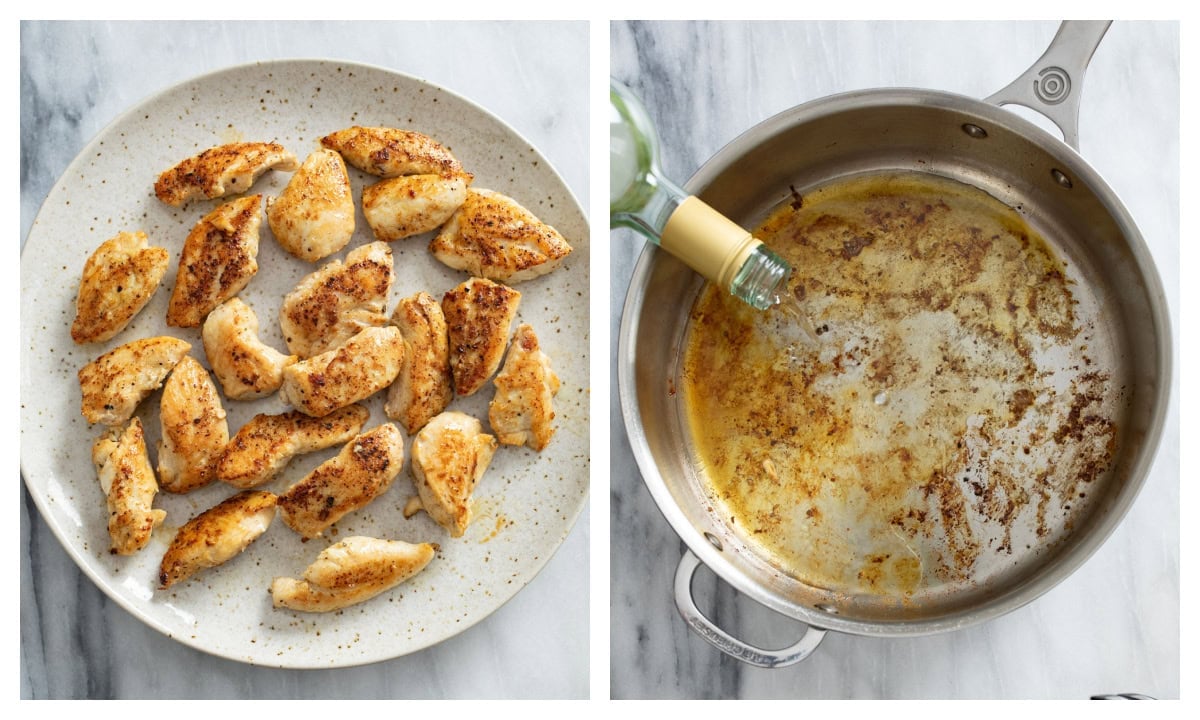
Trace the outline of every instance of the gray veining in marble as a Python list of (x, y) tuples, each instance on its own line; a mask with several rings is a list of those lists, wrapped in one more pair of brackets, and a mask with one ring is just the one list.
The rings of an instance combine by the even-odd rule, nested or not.
[[(340, 58), (392, 68), (439, 84), (489, 109), (533, 143), (552, 162), (585, 208), (588, 204), (587, 107), (588, 29), (586, 23), (289, 23), (26, 22), (21, 24), (21, 235), (23, 243), (42, 200), (78, 151), (116, 115), (148, 96), (185, 79), (227, 66), (271, 58)], [(414, 655), (363, 667), (317, 671), (289, 671), (252, 667), (201, 653), (158, 634), (105, 597), (66, 555), (23, 488), (21, 513), (21, 697), (33, 698), (580, 698), (589, 693), (588, 569), (589, 535), (587, 508), (566, 541), (534, 581), (484, 622), (439, 645)]]
[[(982, 626), (943, 635), (904, 639), (877, 639), (830, 633), (811, 658), (791, 668), (762, 670), (739, 665), (687, 630), (673, 606), (672, 579), (682, 547), (641, 482), (619, 413), (614, 346), (611, 384), (611, 515), (612, 539), (611, 694), (618, 698), (1084, 698), (1097, 693), (1138, 692), (1165, 699), (1180, 696), (1179, 410), (1177, 369), (1168, 424), (1157, 459), (1140, 497), (1117, 531), (1079, 571), (1030, 605)], [(664, 171), (681, 184), (727, 142), (755, 124), (791, 106), (832, 93), (878, 86), (930, 87), (982, 98), (1001, 88), (1037, 59), (1057, 30), (1054, 22), (723, 23), (621, 22), (611, 26), (611, 73), (642, 96), (660, 130)], [(1082, 154), (1121, 196), (1144, 235), (1162, 275), (1177, 339), (1179, 324), (1179, 26), (1175, 23), (1115, 22), (1095, 54), (1085, 81), (1080, 122)], [(702, 606), (719, 625), (751, 642), (778, 648), (798, 639), (801, 626), (744, 599), (705, 569), (694, 583)], [(613, 232), (610, 330), (615, 347), (622, 303), (642, 241), (627, 230)]]

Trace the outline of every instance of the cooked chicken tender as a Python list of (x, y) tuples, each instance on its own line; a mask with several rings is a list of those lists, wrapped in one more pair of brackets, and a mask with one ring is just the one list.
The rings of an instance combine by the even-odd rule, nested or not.
[(332, 150), (318, 149), (308, 156), (277, 199), (268, 199), (267, 217), (272, 232), (282, 247), (293, 256), (313, 263), (340, 250), (349, 242), (355, 228), (355, 209), (348, 172), (341, 155)]
[(355, 404), (335, 411), (321, 418), (314, 418), (297, 411), (274, 415), (258, 414), (241, 428), (227, 445), (217, 465), (216, 475), (219, 480), (235, 487), (244, 489), (257, 486), (270, 480), (283, 470), (293, 457), (346, 443), (361, 431), (369, 416), (369, 410), (365, 406)]
[(246, 192), (260, 175), (270, 169), (297, 170), (297, 158), (277, 143), (248, 142), (223, 145), (211, 148), (195, 156), (188, 158), (161, 174), (155, 184), (155, 194), (164, 203), (178, 207), (194, 198), (216, 198), (226, 195)]
[(550, 359), (540, 348), (538, 339), (531, 326), (522, 323), (514, 334), (503, 367), (494, 380), (495, 395), (489, 406), (489, 422), (500, 443), (511, 445), (527, 445), (538, 452), (545, 447), (555, 432), (553, 421), (555, 417), (552, 401), (560, 386), (559, 377), (552, 371)]
[(472, 495), (477, 484), (489, 465), (497, 445), (495, 437), (483, 433), (480, 421), (461, 412), (445, 412), (432, 419), (415, 437), (412, 444), (412, 471), (415, 485), (423, 509), (454, 537), (462, 537), (472, 518)]
[(123, 431), (112, 429), (93, 443), (92, 458), (101, 487), (106, 496), (109, 516), (108, 525), (112, 554), (131, 555), (144, 547), (150, 540), (153, 529), (166, 518), (165, 511), (151, 508), (158, 487), (148, 456), (142, 423), (134, 417)]
[(366, 328), (341, 345), (327, 352), (285, 368), (281, 397), (302, 413), (321, 418), (338, 409), (367, 398), (376, 392), (389, 386), (398, 374), (405, 354), (405, 346), (398, 328)]
[(423, 570), (433, 558), (438, 548), (430, 543), (415, 544), (358, 536), (354, 536), (341, 541), (322, 551), (315, 562), (306, 569), (302, 580), (285, 577), (275, 577), (270, 587), (274, 607), (307, 612), (326, 612), (341, 609), (367, 600), (395, 587)]
[(462, 167), (456, 158), (440, 143), (421, 133), (392, 128), (354, 126), (333, 133), (321, 139), (322, 146), (339, 152), (348, 163), (369, 174), (387, 178), (409, 175), (434, 174), (448, 176), (464, 173)]
[(170, 256), (167, 249), (149, 246), (145, 232), (123, 232), (101, 244), (85, 263), (76, 303), (76, 315), (70, 331), (73, 339), (78, 344), (109, 341), (123, 330), (137, 313), (147, 304), (159, 286), (169, 264)]
[(158, 477), (162, 489), (176, 493), (185, 493), (208, 484), (215, 479), (216, 466), (229, 439), (225, 412), (216, 388), (207, 371), (193, 357), (185, 356), (175, 367), (164, 387), (160, 405), (161, 439), (158, 445)]
[(509, 197), (493, 191), (473, 188), (468, 191), (466, 199), (430, 244), (430, 250), (438, 260), (455, 269), (467, 271), (473, 275), (512, 284), (541, 276), (557, 268), (571, 251), (571, 247), (559, 233)]
[(441, 307), (429, 293), (420, 292), (400, 301), (392, 314), (391, 323), (400, 330), (405, 344), (405, 355), (398, 375), (389, 389), (385, 409), (387, 417), (402, 422), (408, 434), (415, 433), (432, 418), (444, 410), (453, 398), (449, 360), (449, 345), (446, 322)]
[(89, 423), (100, 423), (111, 426), (119, 425), (129, 420), (140, 402), (162, 385), (168, 374), (190, 350), (191, 344), (168, 335), (132, 341), (116, 348), (86, 365), (78, 371), (82, 397), (82, 414)]
[(226, 301), (210, 312), (203, 324), (202, 337), (205, 355), (227, 398), (231, 400), (253, 399), (265, 396), (277, 390), (282, 383), (283, 369), (299, 360), (296, 355), (286, 355), (259, 340), (259, 322), (253, 310), (236, 296)]
[(446, 222), (466, 199), (469, 180), (462, 175), (446, 176), (427, 174), (386, 179), (364, 188), (362, 194), (363, 213), (377, 240), (393, 241), (434, 230)]
[(497, 370), (502, 360), (510, 329), (522, 295), (515, 290), (483, 278), (472, 278), (445, 294), (441, 304), (447, 325), (451, 367), (456, 395), (468, 396), (478, 391)]
[(188, 520), (178, 531), (161, 561), (159, 578), (160, 589), (164, 590), (191, 577), (198, 571), (223, 564), (241, 553), (268, 529), (276, 514), (276, 496), (270, 492), (248, 491), (234, 496)]
[(404, 438), (399, 428), (389, 422), (353, 438), (337, 455), (319, 466), (280, 496), (278, 502), (283, 522), (306, 539), (316, 537), (346, 514), (363, 507), (385, 491), (402, 469), (404, 461)]
[(371, 242), (348, 253), (344, 264), (339, 260), (332, 261), (303, 279), (284, 299), (280, 312), (280, 323), (289, 351), (303, 358), (310, 358), (338, 346), (365, 328), (387, 325), (385, 306), (394, 277), (392, 250), (385, 242)]
[(250, 282), (258, 268), (256, 257), (258, 253), (262, 195), (252, 195), (222, 204), (199, 221), (185, 239), (175, 285), (168, 308), (166, 324), (176, 327), (198, 327), (209, 312), (226, 300), (236, 295)]

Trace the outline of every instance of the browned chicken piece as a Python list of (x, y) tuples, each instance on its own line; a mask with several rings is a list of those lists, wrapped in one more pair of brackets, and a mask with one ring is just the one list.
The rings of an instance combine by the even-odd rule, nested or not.
[(258, 253), (262, 195), (252, 195), (224, 203), (200, 220), (185, 239), (175, 285), (168, 308), (167, 325), (177, 327), (198, 327), (210, 311), (226, 300), (236, 295), (250, 282), (258, 268), (256, 257)]
[(308, 156), (277, 199), (268, 199), (267, 216), (271, 230), (282, 247), (293, 256), (313, 263), (340, 250), (351, 240), (355, 227), (355, 209), (348, 172), (341, 156), (332, 150), (318, 149)]
[(444, 410), (453, 398), (449, 361), (449, 345), (446, 322), (441, 307), (433, 297), (423, 291), (400, 301), (392, 314), (391, 323), (400, 330), (405, 344), (405, 356), (398, 375), (389, 389), (385, 409), (387, 417), (402, 422), (408, 434), (415, 433), (432, 418)]
[(512, 288), (475, 276), (445, 294), (441, 304), (447, 325), (451, 367), (455, 392), (458, 396), (468, 396), (478, 391), (497, 370), (502, 360), (509, 333), (522, 295)]
[(386, 179), (364, 188), (362, 198), (364, 217), (379, 241), (393, 241), (434, 230), (446, 222), (466, 199), (469, 179), (461, 175), (447, 176), (428, 174)]
[(259, 414), (240, 429), (228, 444), (217, 465), (216, 475), (218, 479), (232, 486), (243, 489), (254, 487), (267, 482), (283, 470), (293, 457), (344, 444), (358, 434), (369, 418), (369, 410), (365, 406), (355, 404), (335, 411), (321, 418), (314, 418), (297, 411), (274, 415)]
[(206, 357), (227, 398), (231, 400), (253, 399), (263, 397), (277, 390), (282, 383), (283, 369), (297, 361), (297, 356), (284, 354), (258, 339), (259, 322), (253, 310), (236, 296), (226, 301), (210, 312), (203, 324), (202, 338)]
[(190, 350), (191, 344), (168, 335), (131, 341), (114, 349), (81, 368), (78, 373), (82, 397), (82, 414), (89, 423), (100, 423), (111, 426), (123, 424), (131, 417), (140, 402), (161, 386), (170, 372)]
[(153, 509), (153, 503), (158, 487), (148, 456), (142, 423), (134, 417), (123, 431), (112, 429), (95, 441), (92, 451), (92, 458), (101, 487), (106, 496), (108, 512), (108, 529), (111, 540), (111, 554), (132, 555), (149, 543), (153, 529), (165, 519), (166, 511)]
[(283, 399), (301, 412), (316, 417), (322, 417), (338, 409), (367, 398), (390, 385), (398, 374), (405, 355), (405, 347), (399, 330), (394, 327), (365, 329), (341, 345), (327, 352), (284, 368), (284, 381), (280, 391)]
[(488, 190), (472, 188), (461, 206), (430, 244), (430, 250), (438, 260), (455, 269), (467, 271), (473, 275), (512, 284), (541, 276), (557, 268), (571, 251), (571, 247), (555, 229), (541, 221), (526, 209), (507, 196)]
[(439, 547), (430, 543), (415, 544), (354, 535), (323, 550), (315, 562), (306, 569), (302, 580), (286, 577), (276, 577), (270, 586), (274, 607), (306, 612), (327, 612), (344, 608), (367, 600), (395, 587), (423, 570), (433, 558)]
[(449, 176), (463, 173), (462, 167), (456, 158), (441, 144), (429, 137), (420, 133), (392, 128), (354, 126), (333, 133), (321, 139), (322, 146), (339, 152), (349, 164), (369, 174), (387, 178), (405, 175), (435, 174)]
[(268, 529), (276, 514), (276, 496), (270, 492), (248, 491), (238, 494), (188, 520), (175, 535), (161, 562), (159, 575), (160, 589), (164, 590), (189, 578), (200, 570), (218, 566), (237, 556)]
[(489, 406), (489, 422), (500, 443), (511, 445), (527, 445), (538, 452), (547, 445), (555, 431), (553, 424), (555, 416), (552, 399), (559, 389), (560, 381), (552, 369), (549, 357), (540, 349), (539, 342), (531, 326), (522, 323), (514, 333), (503, 367), (494, 380), (495, 395)]
[(160, 405), (161, 439), (158, 445), (158, 477), (162, 489), (176, 493), (185, 493), (208, 484), (215, 479), (216, 466), (229, 439), (225, 412), (218, 392), (207, 371), (193, 357), (185, 356), (175, 367), (164, 387)]
[(155, 194), (164, 203), (178, 207), (194, 198), (216, 198), (226, 195), (246, 192), (260, 175), (270, 169), (297, 170), (297, 158), (277, 143), (248, 142), (223, 145), (211, 148), (195, 156), (188, 158), (161, 174), (155, 184)]
[(70, 331), (73, 339), (78, 344), (109, 341), (123, 330), (137, 313), (147, 304), (159, 286), (169, 263), (170, 257), (167, 249), (149, 246), (145, 232), (123, 232), (101, 244), (85, 264), (76, 303), (76, 315)]
[(329, 350), (343, 343), (365, 328), (386, 326), (385, 304), (394, 278), (392, 251), (385, 242), (373, 242), (354, 249), (346, 257), (346, 263), (335, 259), (304, 278), (284, 299), (280, 312), (280, 323), (289, 351), (303, 358), (309, 358)]
[(472, 495), (477, 484), (489, 465), (497, 445), (495, 438), (482, 432), (482, 425), (477, 419), (460, 412), (444, 412), (433, 419), (415, 436), (412, 446), (412, 470), (416, 489), (423, 509), (454, 537), (462, 537), (472, 518)]
[(346, 514), (363, 507), (385, 491), (402, 469), (404, 461), (404, 438), (399, 428), (389, 422), (353, 438), (337, 455), (319, 466), (280, 496), (278, 502), (282, 518), (287, 525), (306, 539), (316, 537)]

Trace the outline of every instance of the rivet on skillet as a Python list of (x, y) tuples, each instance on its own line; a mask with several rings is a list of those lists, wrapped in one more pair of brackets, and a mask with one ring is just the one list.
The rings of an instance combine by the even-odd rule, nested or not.
[(1071, 179), (1064, 173), (1057, 169), (1051, 169), (1051, 174), (1055, 181), (1061, 186), (1067, 189), (1071, 189), (1073, 186)]
[(981, 127), (977, 125), (969, 123), (964, 123), (961, 127), (966, 134), (975, 139), (985, 139), (988, 135), (986, 131)]
[(707, 540), (717, 549), (723, 551), (723, 547), (721, 543), (718, 538), (709, 532), (705, 532), (704, 535)]
[(831, 615), (837, 615), (838, 613), (837, 607), (828, 604), (823, 603), (815, 605), (816, 609)]

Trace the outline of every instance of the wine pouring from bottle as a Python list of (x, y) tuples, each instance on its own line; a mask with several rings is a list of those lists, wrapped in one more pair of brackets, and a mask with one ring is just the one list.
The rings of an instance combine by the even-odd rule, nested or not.
[(754, 308), (766, 310), (786, 299), (784, 287), (791, 272), (789, 264), (745, 230), (696, 197), (689, 194), (663, 176), (659, 164), (657, 132), (642, 103), (626, 86), (612, 78), (610, 86), (610, 216), (612, 225), (633, 228), (704, 276)]

